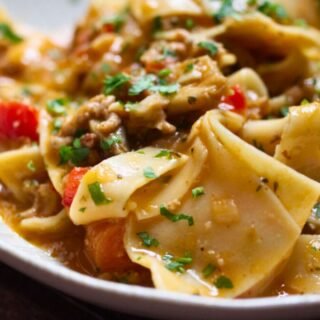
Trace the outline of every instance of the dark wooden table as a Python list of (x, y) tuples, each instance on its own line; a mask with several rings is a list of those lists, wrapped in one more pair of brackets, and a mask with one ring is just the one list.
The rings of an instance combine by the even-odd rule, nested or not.
[(104, 310), (91, 305), (86, 304), (45, 286), (4, 265), (0, 263), (0, 320), (24, 320), (28, 319), (35, 320), (59, 320), (63, 319), (76, 320), (102, 320), (106, 319), (117, 320), (148, 320), (139, 317), (131, 316), (108, 310)]

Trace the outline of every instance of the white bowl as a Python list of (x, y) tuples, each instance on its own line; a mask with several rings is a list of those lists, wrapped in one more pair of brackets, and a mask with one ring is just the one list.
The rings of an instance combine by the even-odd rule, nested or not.
[[(52, 258), (40, 249), (33, 246), (21, 238), (11, 230), (0, 219), (0, 260), (25, 274), (37, 280), (83, 300), (100, 306), (138, 315), (163, 319), (186, 319), (245, 320), (307, 319), (320, 316), (320, 296), (313, 295), (250, 299), (242, 300), (231, 300), (208, 298), (171, 293), (158, 290), (109, 282), (86, 276), (68, 269)], [(42, 31), (51, 32), (57, 28), (61, 29), (70, 28), (83, 13), (87, 4), (87, 0), (0, 0), (0, 6), (4, 5), (13, 17), (23, 23), (32, 25)]]
[(234, 300), (207, 298), (178, 294), (147, 288), (110, 282), (93, 278), (73, 271), (62, 265), (39, 248), (33, 246), (14, 233), (10, 228), (0, 221), (0, 260), (27, 275), (39, 281), (73, 296), (96, 305), (138, 315), (162, 319), (187, 319), (244, 320), (309, 319), (320, 315), (320, 296), (313, 295), (247, 299), (243, 300)]

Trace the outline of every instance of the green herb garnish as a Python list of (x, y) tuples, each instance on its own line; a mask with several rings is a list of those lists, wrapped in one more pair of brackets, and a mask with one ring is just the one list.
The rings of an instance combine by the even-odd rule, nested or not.
[(67, 164), (70, 160), (72, 164), (73, 164), (77, 166), (81, 165), (88, 157), (90, 152), (89, 148), (83, 147), (66, 146), (62, 146), (59, 151), (60, 159), (60, 165)]
[(289, 107), (287, 106), (283, 107), (280, 109), (280, 115), (284, 117), (286, 117), (289, 113)]
[(192, 196), (193, 198), (197, 198), (205, 194), (204, 187), (200, 186), (201, 187), (197, 187), (193, 189), (192, 190)]
[(215, 271), (217, 269), (216, 266), (213, 265), (209, 263), (202, 271), (203, 276), (206, 278), (210, 277)]
[(165, 78), (169, 76), (172, 72), (172, 70), (170, 69), (162, 69), (158, 74), (159, 77), (161, 78)]
[(189, 63), (185, 68), (185, 72), (187, 73), (193, 71), (194, 69), (194, 64), (193, 63)]
[(169, 161), (172, 157), (172, 151), (164, 149), (165, 150), (161, 150), (156, 156), (155, 154), (155, 158), (162, 158), (164, 157), (168, 159)]
[(58, 119), (54, 119), (52, 124), (53, 126), (53, 128), (52, 133), (54, 134), (58, 133), (61, 128), (63, 123), (62, 120), (57, 118)]
[(179, 91), (180, 85), (178, 84), (164, 84), (162, 85), (156, 85), (151, 87), (150, 90), (153, 91), (158, 92), (161, 94), (166, 96), (177, 93), (178, 89)]
[(185, 21), (185, 25), (186, 29), (190, 30), (194, 28), (195, 27), (195, 23), (193, 19), (189, 18)]
[(138, 237), (142, 240), (143, 244), (147, 247), (151, 247), (151, 246), (155, 247), (159, 246), (159, 241), (156, 239), (152, 237), (146, 232), (141, 232), (137, 233)]
[(312, 214), (316, 219), (320, 219), (320, 202), (316, 203), (318, 204), (315, 204), (312, 210)]
[(186, 220), (187, 221), (189, 226), (195, 225), (194, 224), (194, 220), (192, 216), (184, 214), (175, 214), (169, 211), (165, 206), (161, 205), (160, 208), (160, 214), (168, 219), (173, 222), (177, 222), (182, 220)]
[(233, 7), (233, 0), (224, 0), (220, 1), (222, 2), (220, 7), (218, 11), (212, 15), (215, 22), (220, 23), (226, 18), (230, 16), (236, 16), (237, 14), (237, 13)]
[(129, 77), (122, 73), (118, 73), (117, 75), (113, 76), (108, 76), (104, 81), (104, 93), (105, 95), (109, 95), (113, 93), (122, 87), (130, 81), (130, 77)]
[(50, 114), (57, 115), (64, 115), (66, 114), (66, 110), (65, 107), (67, 102), (66, 99), (60, 98), (58, 99), (50, 100), (48, 101), (46, 106), (47, 110)]
[(143, 173), (145, 177), (149, 179), (153, 179), (157, 178), (157, 176), (154, 171), (153, 168), (149, 167), (145, 167), (147, 168), (144, 168)]
[(100, 144), (102, 149), (105, 151), (107, 151), (111, 149), (115, 144), (119, 144), (123, 142), (122, 141), (121, 137), (115, 134), (112, 134), (109, 138), (103, 139)]
[(152, 33), (156, 33), (160, 31), (162, 31), (163, 27), (162, 18), (158, 16), (159, 17), (155, 17), (152, 24)]
[(219, 276), (215, 282), (215, 286), (219, 289), (232, 289), (234, 287), (232, 282), (228, 277), (224, 276)]
[(218, 47), (214, 42), (210, 41), (203, 41), (199, 43), (198, 42), (198, 47), (203, 49), (207, 50), (211, 57), (216, 55), (218, 51)]
[(185, 255), (185, 256), (180, 258), (176, 258), (172, 255), (167, 253), (162, 258), (162, 259), (165, 263), (165, 267), (169, 270), (175, 272), (184, 273), (185, 271), (185, 266), (191, 264), (193, 260), (189, 255)]
[(23, 38), (14, 32), (12, 28), (7, 24), (3, 23), (0, 23), (0, 36), (5, 39), (15, 44), (19, 43), (23, 41)]
[(135, 96), (140, 94), (146, 90), (150, 89), (153, 85), (156, 78), (154, 75), (146, 75), (138, 79), (138, 81), (134, 83), (132, 87), (129, 90), (129, 95), (131, 96)]
[(31, 172), (35, 172), (36, 171), (36, 167), (33, 161), (31, 160), (27, 163), (27, 167)]
[(274, 19), (279, 20), (287, 19), (288, 18), (288, 14), (285, 9), (282, 5), (271, 2), (272, 1), (264, 0), (257, 8), (257, 10), (266, 15)]
[(95, 182), (88, 185), (88, 189), (92, 199), (97, 206), (100, 205), (106, 205), (112, 202), (113, 201), (109, 198), (107, 198), (103, 192), (103, 190), (101, 184), (97, 182)]

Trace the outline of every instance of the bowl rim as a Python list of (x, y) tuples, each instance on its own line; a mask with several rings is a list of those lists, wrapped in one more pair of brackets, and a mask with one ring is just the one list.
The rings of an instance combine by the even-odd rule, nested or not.
[[(121, 299), (113, 305), (115, 309), (119, 309), (117, 304), (130, 298), (133, 301), (137, 301), (142, 300), (146, 303), (153, 303), (170, 306), (194, 308), (215, 311), (243, 312), (247, 313), (253, 310), (255, 314), (267, 310), (282, 311), (292, 307), (300, 307), (307, 308), (320, 306), (320, 295), (292, 295), (277, 297), (247, 298), (245, 299), (231, 299), (208, 297), (193, 296), (185, 294), (170, 292), (134, 285), (123, 284), (95, 278), (72, 270), (61, 264), (55, 259), (50, 256), (42, 249), (31, 244), (18, 235), (4, 223), (0, 221), (0, 235), (4, 230), (7, 239), (3, 240), (0, 236), (0, 260), (23, 273), (39, 281), (76, 297), (104, 307), (108, 306), (112, 308), (108, 303), (104, 303), (99, 297), (100, 294), (105, 296), (112, 295), (116, 299)], [(30, 259), (30, 255), (25, 255), (28, 250), (40, 258)], [(90, 294), (94, 293), (91, 300), (84, 292), (85, 288)], [(51, 260), (52, 263), (44, 263), (45, 260)], [(14, 241), (10, 242), (11, 237), (14, 236)], [(27, 250), (21, 250), (23, 246)], [(19, 246), (16, 246), (18, 241)]]

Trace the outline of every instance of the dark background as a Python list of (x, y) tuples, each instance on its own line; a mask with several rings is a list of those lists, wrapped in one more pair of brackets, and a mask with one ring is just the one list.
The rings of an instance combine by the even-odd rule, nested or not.
[(104, 310), (84, 303), (78, 300), (69, 297), (60, 292), (45, 286), (0, 263), (0, 320), (24, 320), (28, 319), (33, 320), (59, 320), (63, 319), (74, 320), (103, 320), (107, 319), (118, 320), (147, 320), (149, 319), (139, 317), (131, 316), (108, 310)]

